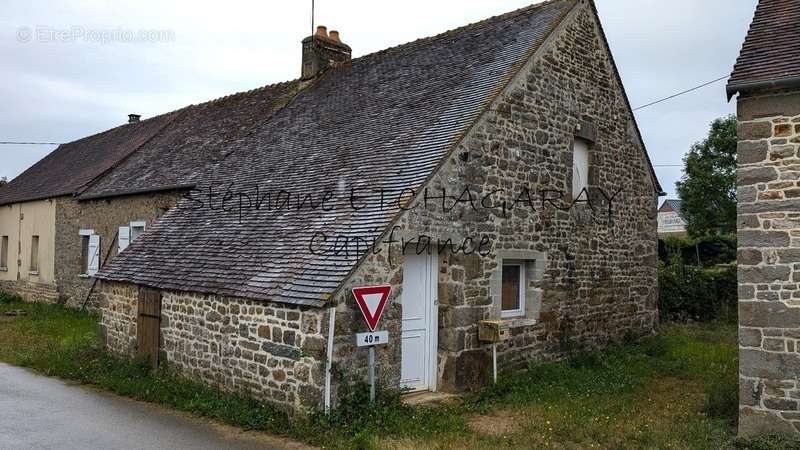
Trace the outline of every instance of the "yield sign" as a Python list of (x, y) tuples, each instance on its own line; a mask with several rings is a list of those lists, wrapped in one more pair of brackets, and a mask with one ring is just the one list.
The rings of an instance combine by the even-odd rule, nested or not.
[(391, 290), (391, 286), (387, 285), (381, 286), (357, 287), (352, 289), (353, 294), (360, 309), (371, 331), (375, 331), (376, 328), (383, 311)]

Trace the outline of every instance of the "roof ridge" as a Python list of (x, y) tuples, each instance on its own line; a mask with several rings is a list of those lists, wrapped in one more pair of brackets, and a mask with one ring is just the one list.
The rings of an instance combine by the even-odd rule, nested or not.
[(237, 92), (229, 94), (198, 103), (189, 105), (189, 106), (198, 107), (206, 106), (211, 104), (221, 102), (236, 97), (249, 95), (269, 89), (273, 89), (281, 87), (301, 81), (299, 78), (269, 84), (244, 91)]
[[(494, 16), (433, 35), (382, 49), (336, 65), (343, 65), (385, 55), (391, 52), (398, 51), (428, 42), (444, 38), (472, 29), (480, 28), (488, 24), (520, 16), (558, 2), (566, 2), (570, 0), (547, 0), (532, 4), (515, 10)], [(249, 95), (269, 89), (277, 88), (286, 85), (300, 82), (300, 78), (295, 78), (265, 85), (248, 90), (232, 93), (197, 103), (191, 103), (185, 106), (150, 117), (138, 123), (144, 123), (170, 114), (175, 113), (195, 107), (202, 107), (234, 98)], [(65, 144), (71, 144), (106, 133), (131, 124), (126, 123), (81, 138), (73, 141), (66, 142)]]
[(350, 63), (358, 62), (362, 60), (382, 56), (388, 53), (401, 50), (432, 41), (455, 35), (471, 29), (476, 29), (481, 28), (491, 23), (498, 22), (521, 16), (525, 14), (555, 3), (562, 2), (568, 2), (571, 0), (546, 0), (539, 3), (532, 4), (509, 12), (497, 15), (475, 22), (445, 31), (432, 36), (424, 37), (369, 53), (340, 64), (343, 65)]

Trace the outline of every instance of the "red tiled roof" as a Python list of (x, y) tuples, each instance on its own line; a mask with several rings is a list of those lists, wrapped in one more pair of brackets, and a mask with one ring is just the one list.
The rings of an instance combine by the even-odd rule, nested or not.
[(730, 97), (745, 84), (767, 81), (785, 80), (800, 76), (800, 0), (760, 0), (755, 12), (755, 15), (728, 83), (728, 92)]

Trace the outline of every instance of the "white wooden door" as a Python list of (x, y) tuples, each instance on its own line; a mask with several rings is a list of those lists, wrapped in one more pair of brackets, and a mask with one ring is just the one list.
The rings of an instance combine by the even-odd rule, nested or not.
[(402, 315), (401, 387), (414, 391), (436, 389), (436, 383), (438, 327), (437, 304), (437, 261), (435, 252), (433, 255), (421, 255), (411, 254), (405, 255), (403, 286), (401, 297)]

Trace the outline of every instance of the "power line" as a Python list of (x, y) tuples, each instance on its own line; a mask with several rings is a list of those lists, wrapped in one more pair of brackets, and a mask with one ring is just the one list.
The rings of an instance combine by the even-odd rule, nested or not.
[(653, 167), (683, 167), (683, 165), (679, 164), (667, 164), (663, 165), (653, 165)]
[(0, 145), (61, 145), (61, 143), (49, 142), (27, 142), (7, 141), (0, 141)]
[(657, 104), (685, 94), (696, 90), (709, 85), (723, 80), (728, 78), (728, 74), (724, 76), (716, 79), (691, 88), (658, 100), (652, 102), (638, 107), (632, 110), (635, 111)]
[[(635, 111), (666, 101), (685, 94), (728, 78), (728, 74), (716, 79), (666, 97), (646, 104), (632, 109)], [(26, 142), (4, 141), (0, 141), (0, 145), (61, 145), (61, 143), (49, 142)], [(313, 35), (314, 5), (314, 1), (312, 0), (312, 33)], [(654, 167), (678, 167), (682, 165), (654, 165)]]

